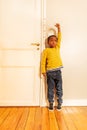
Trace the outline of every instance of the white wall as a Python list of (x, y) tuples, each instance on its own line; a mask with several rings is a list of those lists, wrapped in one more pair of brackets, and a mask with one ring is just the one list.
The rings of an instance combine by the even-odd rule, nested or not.
[[(64, 99), (70, 100), (69, 99), (75, 100), (73, 99), (79, 100), (83, 100), (87, 99), (87, 12), (87, 1), (85, 0), (51, 0), (47, 0), (47, 24), (48, 28), (52, 26), (57, 22), (61, 24), (62, 38), (61, 54), (64, 65), (63, 74), (63, 83), (64, 95)], [(86, 103), (87, 105), (87, 102)]]

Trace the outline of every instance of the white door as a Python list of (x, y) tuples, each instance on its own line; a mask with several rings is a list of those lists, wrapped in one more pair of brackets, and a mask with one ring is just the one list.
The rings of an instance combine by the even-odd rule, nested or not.
[(32, 106), (39, 105), (40, 93), (40, 50), (41, 32), (40, 28), (41, 22), (41, 1), (39, 0), (0, 0), (0, 105), (12, 105), (10, 106), (15, 105), (17, 106), (22, 105)]

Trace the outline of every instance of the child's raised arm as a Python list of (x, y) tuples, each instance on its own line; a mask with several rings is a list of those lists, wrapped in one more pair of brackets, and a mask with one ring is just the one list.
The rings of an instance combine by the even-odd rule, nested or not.
[(55, 25), (58, 31), (58, 40), (57, 45), (60, 49), (61, 39), (61, 31), (60, 24), (59, 23), (55, 23), (57, 24)]

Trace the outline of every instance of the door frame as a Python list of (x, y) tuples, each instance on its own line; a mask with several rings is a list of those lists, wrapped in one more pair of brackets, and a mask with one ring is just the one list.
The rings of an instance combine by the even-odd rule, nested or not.
[[(46, 28), (46, 0), (41, 0), (41, 49), (40, 47), (41, 54), (44, 48), (45, 48), (45, 43), (44, 45), (46, 38), (46, 31), (47, 33)], [(46, 98), (47, 88), (46, 90), (47, 86), (46, 88), (46, 83), (44, 78), (41, 74), (40, 83), (40, 106), (47, 106), (47, 96)]]

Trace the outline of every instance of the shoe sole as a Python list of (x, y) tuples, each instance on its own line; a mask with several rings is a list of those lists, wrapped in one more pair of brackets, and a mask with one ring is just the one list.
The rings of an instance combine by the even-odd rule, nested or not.
[(61, 108), (62, 109), (57, 109), (57, 111), (61, 111), (63, 109)]
[(47, 109), (50, 111), (54, 111), (54, 109)]

